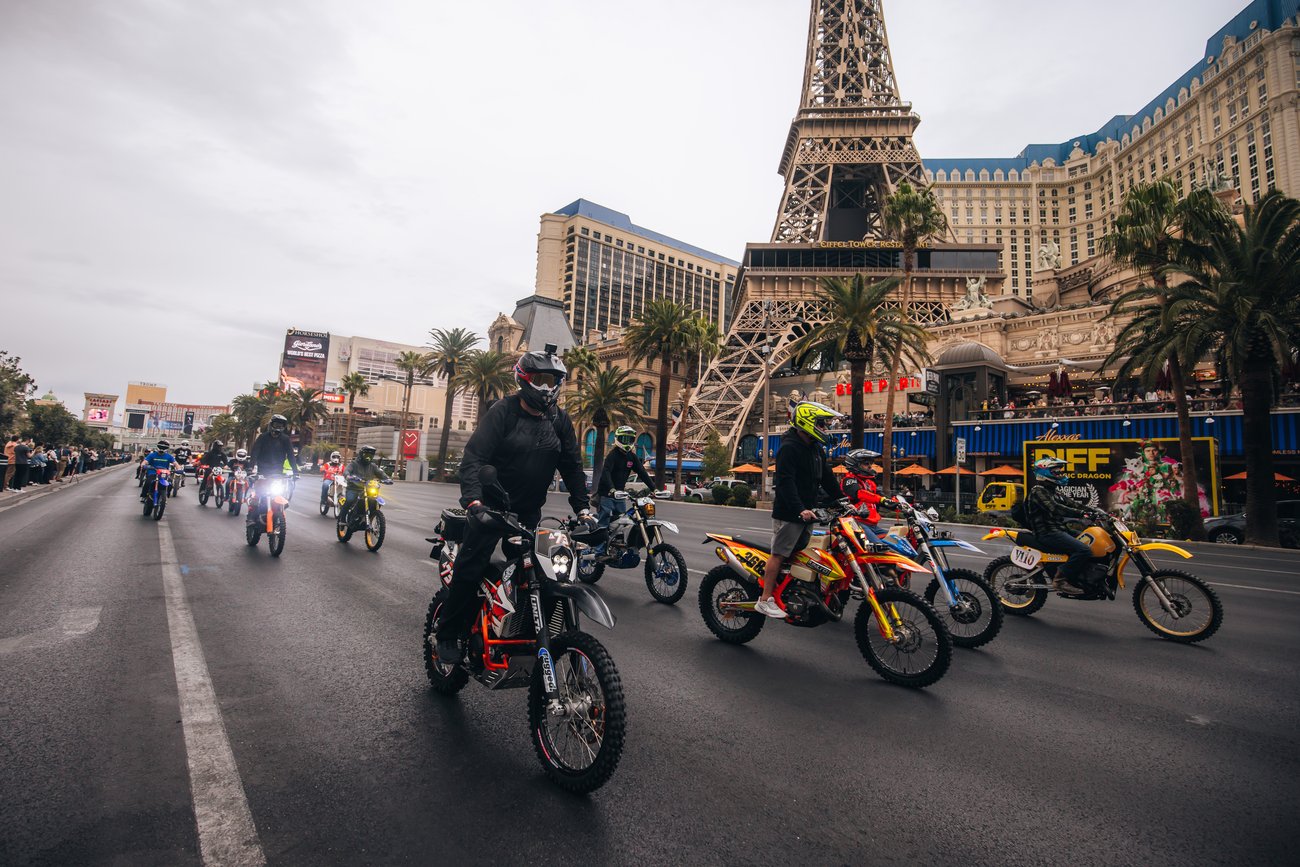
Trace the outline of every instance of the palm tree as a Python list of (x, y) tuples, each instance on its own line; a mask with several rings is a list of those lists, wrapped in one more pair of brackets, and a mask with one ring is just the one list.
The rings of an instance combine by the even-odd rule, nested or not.
[(716, 323), (705, 316), (696, 316), (688, 325), (686, 332), (685, 358), (686, 366), (685, 373), (686, 381), (683, 391), (681, 416), (678, 424), (677, 453), (674, 486), (674, 496), (679, 496), (682, 488), (684, 441), (693, 388), (697, 385), (700, 369), (704, 363), (712, 360), (720, 350), (722, 337)]
[(415, 351), (408, 350), (400, 353), (394, 365), (403, 375), (401, 381), (404, 386), (403, 406), (398, 437), (398, 449), (396, 474), (404, 479), (405, 459), (405, 451), (402, 447), (402, 439), (408, 423), (410, 402), (415, 380), (426, 378), (433, 372), (433, 363), (426, 354)]
[(602, 367), (595, 351), (587, 347), (576, 345), (564, 351), (563, 360), (570, 373), (571, 378), (575, 384), (580, 381), (585, 373), (595, 373)]
[(300, 390), (292, 390), (283, 395), (274, 406), (274, 410), (285, 416), (291, 429), (295, 429), (306, 436), (302, 445), (309, 444), (313, 438), (315, 425), (330, 413), (322, 399), (323, 392), (318, 389), (305, 388)]
[(238, 439), (247, 445), (251, 443), (271, 413), (271, 406), (268, 399), (262, 397), (258, 394), (242, 394), (235, 397), (232, 401), (232, 413), (238, 421)]
[[(900, 301), (901, 321), (905, 322), (909, 320), (913, 274), (917, 249), (922, 244), (949, 231), (948, 222), (930, 187), (916, 189), (904, 181), (885, 201), (882, 213), (883, 228), (902, 246), (903, 283)], [(904, 343), (899, 342), (891, 359), (889, 370), (889, 388), (886, 399), (884, 449), (889, 449), (892, 439), (895, 398)], [(882, 490), (890, 490), (892, 466), (886, 461), (882, 478)]]
[(346, 430), (344, 441), (349, 455), (353, 454), (355, 442), (353, 434), (355, 399), (368, 395), (370, 388), (370, 382), (364, 375), (358, 372), (353, 372), (343, 376), (340, 381), (340, 386), (348, 396), (348, 414)]
[(659, 382), (658, 413), (656, 424), (656, 439), (655, 486), (660, 489), (664, 484), (670, 390), (671, 365), (674, 359), (681, 359), (686, 341), (685, 327), (695, 316), (691, 309), (669, 299), (658, 299), (648, 302), (625, 331), (624, 343), (635, 363), (658, 359), (661, 365)]
[(1162, 180), (1132, 187), (1125, 197), (1112, 231), (1101, 238), (1101, 250), (1118, 263), (1135, 269), (1150, 284), (1124, 294), (1114, 302), (1107, 316), (1112, 318), (1132, 314), (1136, 305), (1149, 305), (1136, 310), (1136, 315), (1121, 331), (1105, 366), (1110, 366), (1127, 354), (1128, 358), (1117, 372), (1117, 380), (1139, 372), (1144, 383), (1151, 386), (1161, 370), (1167, 370), (1175, 403), (1184, 479), (1184, 497), (1194, 516), (1191, 539), (1204, 541), (1205, 531), (1199, 503), (1199, 474), (1192, 442), (1192, 423), (1186, 390), (1186, 373), (1198, 362), (1197, 357), (1181, 357), (1175, 348), (1176, 335), (1167, 330), (1162, 312), (1168, 293), (1167, 269), (1176, 262), (1186, 240), (1203, 239), (1209, 225), (1226, 217), (1226, 210), (1208, 190), (1197, 190), (1182, 201), (1172, 183)]
[(903, 308), (889, 303), (888, 299), (900, 282), (900, 277), (891, 277), (870, 284), (861, 273), (850, 279), (822, 278), (818, 286), (818, 294), (828, 313), (829, 321), (814, 327), (792, 347), (796, 356), (815, 357), (822, 371), (835, 369), (842, 361), (849, 364), (851, 409), (850, 432), (851, 448), (862, 448), (864, 429), (863, 392), (866, 372), (873, 367), (896, 363), (904, 356), (917, 369), (929, 360), (926, 345), (929, 335), (923, 327), (909, 320)]
[(442, 430), (438, 455), (437, 475), (439, 479), (446, 479), (445, 470), (450, 431), (452, 426), (452, 415), (453, 401), (457, 388), (455, 380), (458, 368), (466, 362), (480, 338), (473, 332), (463, 328), (455, 328), (450, 330), (438, 329), (431, 330), (431, 350), (427, 355), (432, 371), (442, 375), (446, 380), (447, 386)]
[(204, 434), (206, 439), (219, 439), (225, 442), (233, 444), (238, 443), (240, 425), (239, 421), (233, 414), (220, 414), (212, 418)]
[(478, 400), (476, 424), (480, 424), (490, 402), (495, 398), (499, 398), (510, 392), (514, 385), (513, 367), (514, 361), (511, 356), (492, 350), (473, 350), (455, 375), (455, 383), (459, 390), (474, 393)]
[(1206, 240), (1184, 244), (1177, 264), (1166, 270), (1185, 279), (1168, 287), (1165, 308), (1165, 328), (1176, 336), (1175, 349), (1184, 360), (1215, 354), (1222, 359), (1230, 380), (1240, 389), (1243, 415), (1243, 447), (1246, 463), (1246, 541), (1275, 546), (1279, 539), (1275, 497), (1271, 413), (1275, 398), (1275, 381), (1300, 342), (1300, 202), (1275, 190), (1245, 209), (1240, 221), (1221, 219)]
[(599, 468), (603, 460), (608, 428), (612, 424), (637, 424), (641, 422), (641, 383), (618, 366), (610, 366), (584, 378), (574, 393), (566, 399), (566, 409), (582, 428), (589, 424), (596, 428), (593, 470)]

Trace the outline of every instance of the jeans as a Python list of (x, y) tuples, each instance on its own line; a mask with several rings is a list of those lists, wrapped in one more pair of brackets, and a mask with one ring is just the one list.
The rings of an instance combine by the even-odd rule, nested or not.
[[(468, 518), (465, 538), (456, 554), (448, 596), (441, 609), (437, 631), (437, 639), (454, 639), (469, 633), (479, 609), (477, 591), (492, 555), (504, 534), (493, 528), (485, 527), (475, 516)], [(520, 525), (530, 528), (535, 527), (540, 519), (540, 511), (519, 515)]]
[(1072, 583), (1077, 583), (1074, 579), (1081, 575), (1091, 560), (1091, 550), (1087, 545), (1063, 530), (1054, 530), (1036, 535), (1038, 549), (1047, 553), (1068, 554), (1070, 559), (1059, 567), (1058, 576)]
[(597, 522), (600, 527), (608, 527), (615, 516), (621, 514), (617, 505), (618, 501), (614, 497), (601, 496), (597, 514)]

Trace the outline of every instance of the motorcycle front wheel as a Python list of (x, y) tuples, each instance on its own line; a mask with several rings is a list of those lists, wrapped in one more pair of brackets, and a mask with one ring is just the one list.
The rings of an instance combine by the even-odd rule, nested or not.
[(384, 542), (386, 531), (386, 518), (382, 512), (376, 511), (367, 521), (364, 534), (365, 547), (372, 552), (377, 552)]
[(261, 535), (260, 525), (255, 522), (246, 524), (246, 542), (249, 547), (254, 547), (259, 543)]
[(979, 647), (993, 640), (1002, 628), (1004, 617), (1003, 607), (997, 595), (985, 580), (970, 569), (948, 569), (945, 574), (954, 590), (956, 605), (949, 605), (947, 593), (941, 592), (938, 576), (932, 579), (923, 596), (944, 622), (950, 633), (954, 645), (965, 648)]
[(162, 519), (167, 504), (168, 498), (165, 491), (164, 494), (160, 497), (154, 511), (153, 518), (156, 522)]
[(205, 486), (201, 486), (198, 496), (198, 499), (201, 506), (206, 506), (210, 496), (210, 490)]
[(699, 592), (699, 607), (706, 625), (717, 638), (727, 643), (743, 644), (754, 639), (763, 628), (766, 618), (762, 615), (736, 611), (723, 611), (720, 606), (722, 602), (756, 602), (762, 592), (757, 584), (741, 580), (729, 565), (721, 564), (705, 575), (701, 582)]
[(601, 787), (614, 772), (621, 757), (625, 732), (625, 709), (621, 678), (609, 653), (599, 641), (584, 632), (566, 632), (549, 643), (559, 697), (555, 707), (549, 704), (545, 695), (542, 660), (535, 661), (529, 690), (528, 717), (536, 753), (548, 777), (559, 786), (573, 793), (588, 793)]
[(229, 512), (234, 515), (239, 515), (242, 507), (242, 501), (237, 497), (232, 497), (228, 506)]
[(336, 532), (337, 540), (342, 543), (346, 543), (350, 541), (354, 531), (350, 528), (350, 522), (344, 513), (340, 511), (336, 520)]
[[(1139, 619), (1153, 632), (1162, 638), (1181, 643), (1195, 643), (1210, 638), (1221, 626), (1223, 615), (1222, 604), (1216, 592), (1202, 579), (1182, 571), (1167, 569), (1154, 572), (1147, 578), (1140, 581), (1134, 589), (1133, 604)], [(1166, 611), (1151, 582), (1158, 584), (1160, 590), (1169, 600), (1173, 611)]]
[(225, 502), (224, 488), (221, 487), (217, 487), (214, 492), (215, 504), (215, 508), (219, 509), (224, 506)]
[(283, 512), (273, 518), (273, 527), (274, 531), (270, 536), (268, 540), (270, 554), (274, 557), (279, 557), (283, 550), (285, 542), (286, 528), (286, 521)]
[(862, 602), (855, 617), (854, 630), (860, 652), (875, 672), (888, 682), (915, 688), (927, 687), (942, 678), (950, 665), (952, 653), (952, 640), (942, 621), (932, 608), (912, 593), (898, 588), (888, 588), (876, 592), (876, 600), (884, 612), (893, 633), (893, 639), (885, 637), (875, 611), (867, 599)]
[(147, 518), (151, 516), (153, 510), (153, 506), (152, 502), (146, 501), (143, 506), (143, 516)]
[(1008, 613), (1020, 616), (1029, 616), (1041, 609), (1048, 599), (1048, 591), (1043, 589), (1031, 590), (1015, 590), (1006, 588), (1007, 582), (1022, 580), (1027, 572), (1014, 564), (1008, 555), (994, 559), (986, 568), (984, 575), (985, 582), (991, 587)]
[(436, 652), (435, 628), (442, 604), (449, 592), (444, 588), (433, 597), (428, 608), (423, 638), (423, 657), (426, 674), (433, 689), (440, 694), (449, 695), (457, 693), (467, 684), (469, 676), (465, 668), (457, 664), (447, 664), (440, 661)]
[(644, 565), (646, 585), (653, 598), (658, 602), (671, 605), (680, 600), (686, 592), (688, 573), (682, 554), (674, 545), (661, 543), (649, 551)]

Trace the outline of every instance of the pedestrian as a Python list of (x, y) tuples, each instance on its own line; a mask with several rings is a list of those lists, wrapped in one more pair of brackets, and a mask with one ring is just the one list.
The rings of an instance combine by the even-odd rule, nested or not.
[(31, 447), (26, 441), (19, 439), (15, 445), (13, 463), (15, 467), (14, 480), (14, 489), (20, 491), (27, 485), (29, 473), (29, 459), (31, 452)]
[(29, 484), (38, 485), (44, 484), (45, 480), (45, 452), (43, 443), (37, 444), (33, 442), (29, 456)]
[(13, 488), (13, 483), (16, 472), (16, 467), (15, 456), (17, 441), (17, 437), (11, 434), (7, 440), (4, 450), (7, 463), (4, 477), (3, 488), (8, 490)]

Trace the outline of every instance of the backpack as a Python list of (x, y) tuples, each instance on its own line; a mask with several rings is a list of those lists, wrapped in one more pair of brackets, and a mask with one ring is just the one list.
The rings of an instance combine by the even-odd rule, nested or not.
[(1018, 500), (1010, 507), (1009, 514), (1011, 519), (1025, 529), (1032, 530), (1029, 520), (1027, 504), (1028, 495), (1027, 492), (1025, 497)]

